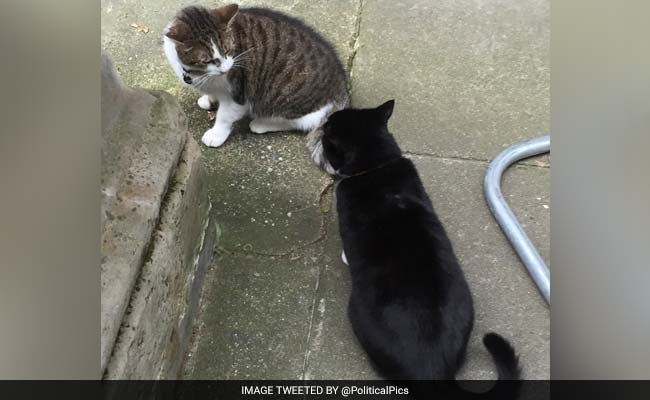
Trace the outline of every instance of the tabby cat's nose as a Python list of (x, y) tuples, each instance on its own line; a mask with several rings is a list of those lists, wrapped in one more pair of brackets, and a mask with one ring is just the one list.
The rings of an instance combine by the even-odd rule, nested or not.
[(192, 82), (192, 78), (188, 75), (184, 74), (183, 77), (184, 82), (188, 84), (191, 84)]

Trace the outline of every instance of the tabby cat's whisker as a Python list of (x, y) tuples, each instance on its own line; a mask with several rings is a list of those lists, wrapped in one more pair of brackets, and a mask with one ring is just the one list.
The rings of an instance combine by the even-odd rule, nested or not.
[(205, 75), (201, 75), (201, 77), (200, 75), (196, 81), (197, 84), (199, 85), (203, 83), (206, 78)]
[(210, 76), (211, 75), (205, 74), (201, 76), (200, 76), (196, 83), (196, 86), (203, 86), (209, 80)]
[(256, 49), (256, 47), (252, 47), (240, 53), (234, 57), (233, 56), (233, 61), (235, 61), (237, 60), (244, 55), (250, 52), (251, 51)]

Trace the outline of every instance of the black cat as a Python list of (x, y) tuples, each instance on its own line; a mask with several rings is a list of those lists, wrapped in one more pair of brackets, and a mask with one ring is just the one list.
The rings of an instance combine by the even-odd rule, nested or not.
[(325, 170), (340, 178), (336, 191), (340, 233), (344, 250), (343, 259), (348, 261), (353, 284), (348, 313), (355, 334), (379, 373), (389, 380), (438, 380), (438, 383), (408, 384), (428, 394), (431, 388), (444, 389), (450, 398), (516, 398), (519, 382), (506, 382), (520, 379), (518, 359), (512, 346), (497, 333), (489, 333), (482, 339), (497, 366), (499, 381), (488, 393), (478, 394), (462, 391), (453, 381), (457, 372), (464, 362), (467, 344), (473, 325), (474, 313), (471, 293), (444, 227), (438, 219), (413, 163), (402, 156), (400, 149), (386, 127), (395, 103), (391, 100), (374, 109), (346, 109), (332, 114), (318, 137), (312, 138), (313, 158)]

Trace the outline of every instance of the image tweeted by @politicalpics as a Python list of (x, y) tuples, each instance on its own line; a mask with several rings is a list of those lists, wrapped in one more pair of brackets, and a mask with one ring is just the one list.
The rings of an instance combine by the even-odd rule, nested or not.
[(408, 388), (395, 385), (385, 385), (381, 386), (348, 384), (342, 385), (331, 384), (317, 385), (241, 385), (241, 395), (246, 396), (255, 396), (259, 395), (266, 396), (328, 396), (328, 398), (344, 398), (356, 396), (375, 396), (379, 395), (396, 396), (406, 396), (410, 393)]

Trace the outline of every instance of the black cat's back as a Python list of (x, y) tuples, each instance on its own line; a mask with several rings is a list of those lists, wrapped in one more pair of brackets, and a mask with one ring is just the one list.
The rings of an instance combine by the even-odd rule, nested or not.
[(349, 261), (353, 284), (349, 308), (349, 316), (355, 333), (380, 371), (389, 379), (452, 379), (463, 361), (467, 339), (473, 325), (473, 306), (470, 292), (446, 234), (433, 209), (411, 160), (402, 158), (392, 163), (364, 175), (343, 180), (337, 188), (337, 204), (341, 234), (346, 255)]

